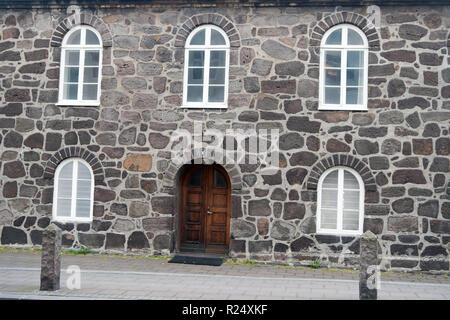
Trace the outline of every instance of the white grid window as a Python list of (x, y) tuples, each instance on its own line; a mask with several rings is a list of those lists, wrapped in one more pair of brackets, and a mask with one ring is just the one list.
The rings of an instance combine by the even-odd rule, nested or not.
[(227, 36), (223, 30), (213, 25), (204, 25), (191, 32), (186, 41), (185, 52), (183, 107), (190, 108), (227, 108), (228, 84), (229, 54), (229, 41)]
[(92, 171), (90, 167), (84, 160), (77, 158), (71, 158), (63, 161), (57, 168), (55, 174), (55, 180), (53, 200), (53, 219), (57, 221), (67, 222), (68, 221), (83, 221), (87, 222), (92, 221), (94, 182)]
[(363, 182), (360, 176), (352, 169), (345, 167), (337, 167), (329, 170), (322, 174), (319, 180), (318, 187), (317, 214), (317, 233), (322, 234), (347, 235), (357, 235), (362, 234), (364, 210), (364, 191)]
[(320, 77), (319, 100), (319, 110), (367, 110), (368, 72), (368, 43), (365, 34), (358, 28), (351, 25), (344, 24), (335, 26), (326, 32), (322, 39), (320, 51)]
[(72, 28), (65, 36), (62, 43), (60, 70), (60, 80), (58, 105), (83, 105), (98, 106), (100, 102), (101, 65), (102, 59), (102, 46), (100, 34), (93, 28), (88, 26), (83, 25)]

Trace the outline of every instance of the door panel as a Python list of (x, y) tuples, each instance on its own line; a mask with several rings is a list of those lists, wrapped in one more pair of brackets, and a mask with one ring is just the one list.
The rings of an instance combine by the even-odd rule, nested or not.
[(213, 230), (211, 231), (211, 235), (210, 244), (213, 245), (224, 245), (226, 241), (225, 240), (225, 233), (221, 231), (217, 231)]
[[(190, 187), (187, 191), (187, 198), (185, 220), (185, 241), (192, 243), (201, 243), (203, 238), (201, 235), (203, 231), (202, 220), (202, 195), (201, 188), (196, 188)], [(200, 190), (193, 190), (198, 189)]]
[(216, 193), (212, 195), (214, 196), (213, 197), (212, 202), (214, 206), (214, 207), (221, 208), (226, 208), (227, 202), (227, 194)]
[(181, 246), (185, 245), (197, 245), (206, 249), (211, 248), (221, 248), (226, 252), (229, 242), (230, 199), (230, 184), (225, 171), (218, 166), (212, 165), (192, 165), (187, 171), (182, 181), (183, 194), (181, 206), (182, 215)]
[(228, 245), (227, 228), (227, 220), (229, 209), (229, 191), (228, 184), (223, 173), (216, 167), (211, 167), (209, 174), (209, 192), (208, 199), (209, 213), (207, 219), (207, 226), (206, 245)]

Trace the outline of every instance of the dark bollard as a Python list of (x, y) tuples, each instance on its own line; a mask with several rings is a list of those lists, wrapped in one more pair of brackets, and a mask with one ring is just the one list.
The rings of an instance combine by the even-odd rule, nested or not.
[(359, 300), (377, 300), (377, 275), (378, 251), (377, 236), (370, 231), (367, 231), (361, 236), (360, 241), (360, 269), (359, 292)]
[(42, 240), (41, 267), (40, 290), (49, 291), (54, 291), (60, 289), (60, 281), (61, 259), (61, 231), (58, 227), (51, 225), (43, 231)]

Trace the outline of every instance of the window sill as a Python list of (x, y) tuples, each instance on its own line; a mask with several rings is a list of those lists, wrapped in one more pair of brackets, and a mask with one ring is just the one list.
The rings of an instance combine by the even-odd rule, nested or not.
[(52, 222), (65, 223), (92, 223), (92, 218), (64, 218), (64, 219), (60, 217), (61, 218), (54, 218), (53, 217)]
[(323, 230), (319, 230), (315, 233), (318, 235), (322, 235), (341, 236), (361, 236), (362, 234), (359, 230), (357, 231), (341, 231)]
[(323, 105), (318, 107), (318, 111), (368, 111), (368, 110), (367, 106), (359, 106), (339, 105)]
[(181, 105), (180, 108), (187, 109), (228, 109), (228, 107), (226, 104), (210, 105), (204, 105), (200, 104), (196, 105), (194, 104), (192, 105)]
[(94, 107), (98, 107), (100, 106), (100, 102), (98, 101), (91, 102), (91, 101), (82, 102), (80, 101), (62, 101), (64, 102), (59, 102), (55, 104), (58, 106), (77, 106)]

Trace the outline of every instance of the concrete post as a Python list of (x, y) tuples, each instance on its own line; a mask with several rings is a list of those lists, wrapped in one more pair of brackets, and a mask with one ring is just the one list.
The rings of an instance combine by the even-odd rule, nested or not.
[(360, 269), (359, 292), (359, 296), (360, 300), (377, 300), (377, 276), (378, 254), (378, 245), (377, 236), (369, 230), (362, 235), (360, 239)]
[(42, 240), (41, 267), (40, 286), (40, 290), (50, 291), (54, 291), (60, 289), (60, 281), (61, 259), (61, 231), (58, 227), (51, 225), (43, 231)]

